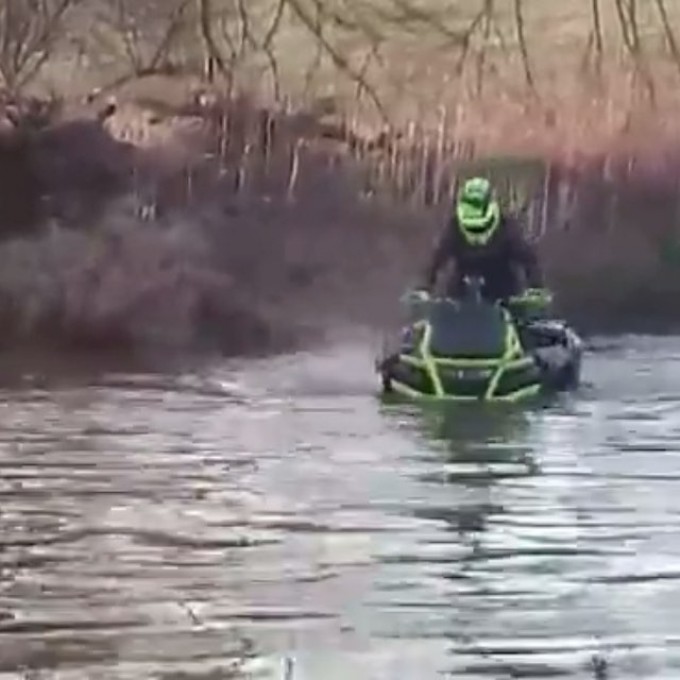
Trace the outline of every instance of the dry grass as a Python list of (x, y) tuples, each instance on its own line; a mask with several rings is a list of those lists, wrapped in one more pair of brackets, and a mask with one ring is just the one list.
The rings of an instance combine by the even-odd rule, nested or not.
[[(659, 274), (660, 246), (677, 229), (677, 157), (668, 152), (677, 138), (677, 84), (680, 71), (658, 13), (658, 0), (638, 0), (637, 43), (624, 43), (615, 4), (601, 0), (601, 51), (593, 32), (592, 0), (553, 3), (525, 0), (518, 5), (498, 2), (418, 3), (413, 0), (296, 0), (285, 0), (286, 11), (279, 18), (277, 0), (235, 3), (242, 13), (221, 14), (222, 3), (213, 0), (213, 47), (221, 61), (211, 84), (204, 71), (207, 46), (195, 40), (196, 17), (184, 15), (161, 58), (155, 59), (167, 28), (167, 8), (181, 6), (182, 0), (166, 4), (127, 2), (127, 11), (143, 30), (127, 45), (111, 15), (92, 15), (92, 1), (66, 22), (66, 37), (90, 20), (98, 24), (81, 39), (82, 60), (68, 61), (69, 50), (62, 42), (33, 87), (57, 87), (71, 95), (84, 94), (92, 84), (115, 80), (120, 109), (105, 123), (110, 131), (137, 149), (132, 187), (144, 218), (161, 223), (181, 211), (195, 221), (206, 205), (229, 213), (227, 269), (241, 287), (254, 287), (268, 300), (273, 289), (281, 292), (278, 303), (313, 299), (303, 291), (319, 288), (319, 299), (336, 295), (340, 279), (357, 283), (347, 300), (361, 288), (377, 290), (373, 307), (382, 305), (415, 275), (436, 221), (472, 160), (493, 153), (496, 162), (482, 166), (499, 180), (512, 206), (528, 208), (531, 233), (541, 241), (552, 274), (574, 311), (590, 301), (600, 312), (627, 300), (642, 308), (645, 302), (629, 293), (653, 284), (666, 301), (674, 289), (672, 267)], [(591, 283), (618, 270), (627, 272), (615, 298)], [(130, 318), (139, 291), (133, 286), (122, 292), (117, 309)], [(119, 293), (108, 284), (120, 275), (116, 265), (99, 288), (106, 304)], [(125, 79), (131, 74), (178, 69), (184, 74)], [(189, 283), (189, 311), (203, 284)], [(158, 275), (157, 297), (175, 288)], [(419, 223), (410, 233), (395, 226), (410, 219)], [(390, 280), (385, 285), (370, 273), (377, 268)], [(102, 30), (108, 37), (108, 53), (102, 48)], [(680, 9), (673, 4), (668, 16), (675, 19)], [(655, 226), (640, 230), (640, 219)]]
[[(563, 153), (606, 145), (624, 134), (635, 137), (645, 133), (643, 121), (667, 122), (680, 105), (676, 93), (680, 79), (680, 36), (673, 34), (680, 20), (680, 4), (666, 0), (569, 0), (560, 3), (543, 0), (279, 0), (217, 1), (201, 3), (210, 18), (201, 40), (200, 18), (185, 1), (87, 0), (66, 17), (62, 38), (42, 71), (39, 85), (64, 91), (85, 90), (135, 74), (172, 70), (202, 74), (209, 63), (232, 93), (245, 91), (265, 102), (308, 107), (324, 98), (350, 117), (382, 124), (385, 118), (402, 126), (412, 119), (435, 129), (444, 108), (449, 129), (459, 136), (473, 136), (486, 148), (520, 149), (528, 146)], [(634, 5), (635, 15), (625, 12)]]

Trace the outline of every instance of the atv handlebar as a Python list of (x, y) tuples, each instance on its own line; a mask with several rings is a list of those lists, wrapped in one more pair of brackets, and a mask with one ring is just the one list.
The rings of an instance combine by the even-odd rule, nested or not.
[[(508, 306), (542, 308), (552, 305), (553, 295), (549, 290), (543, 289), (527, 289), (522, 294), (510, 297), (507, 301)], [(409, 305), (430, 303), (438, 300), (443, 302), (452, 299), (444, 297), (437, 298), (432, 296), (429, 291), (421, 289), (409, 289), (401, 298), (401, 303)]]

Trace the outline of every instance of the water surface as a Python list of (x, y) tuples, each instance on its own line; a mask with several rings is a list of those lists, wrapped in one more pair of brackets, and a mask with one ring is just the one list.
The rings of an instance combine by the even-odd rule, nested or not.
[(422, 409), (382, 405), (375, 397), (371, 348), (349, 343), (311, 354), (222, 365), (177, 377), (113, 373), (89, 380), (14, 383), (3, 390), (0, 451), (0, 678), (17, 678), (21, 669), (49, 678), (219, 678), (237, 661), (247, 677), (284, 678), (284, 658), (292, 659), (294, 680), (407, 679), (595, 678), (592, 656), (606, 660), (608, 678), (680, 678), (680, 352), (678, 339), (625, 338), (590, 354), (584, 367), (588, 383), (574, 395), (534, 410)]

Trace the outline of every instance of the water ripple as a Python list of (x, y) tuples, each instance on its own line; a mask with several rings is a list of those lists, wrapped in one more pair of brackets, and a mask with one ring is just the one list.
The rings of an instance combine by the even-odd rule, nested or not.
[(680, 357), (672, 341), (626, 338), (612, 347), (602, 346), (587, 358), (588, 387), (547, 407), (528, 411), (383, 407), (372, 395), (371, 357), (352, 345), (320, 354), (232, 364), (208, 376), (102, 376), (76, 385), (41, 383), (5, 388), (0, 437), (0, 680), (33, 670), (58, 678), (148, 678), (209, 680), (240, 670), (248, 677), (283, 679), (284, 657), (294, 658), (294, 679), (496, 679), (512, 677), (655, 680), (680, 677), (680, 645), (675, 614), (680, 608), (680, 499)]

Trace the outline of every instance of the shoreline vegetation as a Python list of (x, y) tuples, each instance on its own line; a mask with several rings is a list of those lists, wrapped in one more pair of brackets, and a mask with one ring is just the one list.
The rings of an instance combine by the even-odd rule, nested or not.
[(680, 328), (680, 87), (680, 8), (665, 0), (512, 0), (420, 0), (238, 0), (45, 0), (39, 13), (18, 0), (0, 8), (0, 312), (7, 342), (45, 339), (67, 347), (185, 347), (201, 344), (229, 354), (293, 346), (335, 322), (382, 325), (392, 319), (385, 311), (420, 270), (462, 175), (479, 170), (494, 177), (509, 208), (526, 213), (527, 227), (540, 246), (561, 312), (587, 332), (662, 332)]

